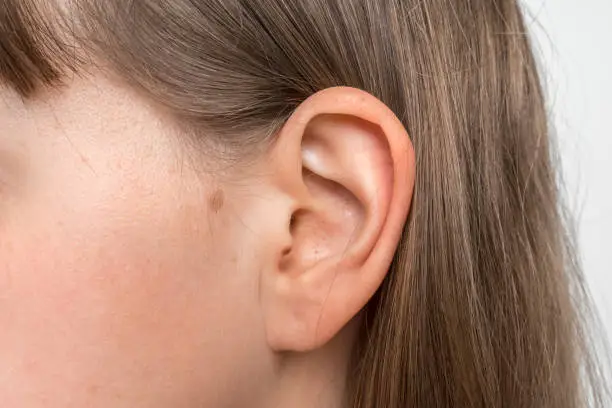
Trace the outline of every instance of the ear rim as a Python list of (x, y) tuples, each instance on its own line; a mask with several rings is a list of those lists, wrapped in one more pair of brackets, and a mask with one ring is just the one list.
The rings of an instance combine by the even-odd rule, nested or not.
[[(359, 273), (359, 285), (364, 293), (359, 296), (351, 296), (336, 291), (330, 286), (328, 296), (322, 300), (315, 328), (312, 324), (299, 326), (297, 332), (303, 331), (301, 339), (295, 338), (291, 341), (283, 341), (268, 330), (268, 341), (271, 348), (277, 351), (304, 351), (316, 349), (329, 341), (353, 319), (377, 291), (386, 275), (401, 238), (411, 205), (416, 172), (416, 166), (414, 148), (405, 127), (393, 112), (381, 101), (372, 95), (359, 89), (348, 87), (333, 87), (317, 92), (304, 101), (294, 112), (280, 131), (278, 151), (287, 152), (290, 157), (299, 157), (291, 171), (302, 172), (303, 164), (300, 151), (302, 139), (308, 126), (314, 118), (320, 115), (345, 115), (369, 122), (381, 128), (389, 147), (393, 170), (393, 180), (389, 204), (379, 237), (372, 243), (370, 251), (352, 254), (342, 259), (328, 259), (315, 266), (321, 268), (330, 268), (330, 264), (343, 264), (346, 270), (355, 269), (373, 271), (366, 273)], [(289, 182), (282, 184), (282, 176), (280, 182), (295, 199), (296, 206), (291, 209), (291, 214), (309, 204), (309, 194), (305, 185), (297, 187)], [(353, 301), (347, 302), (347, 297)], [(276, 160), (283, 160), (277, 156)], [(334, 276), (333, 286), (336, 280)]]

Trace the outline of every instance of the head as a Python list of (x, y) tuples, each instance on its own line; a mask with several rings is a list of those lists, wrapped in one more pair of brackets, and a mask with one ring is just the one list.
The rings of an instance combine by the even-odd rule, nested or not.
[(520, 11), (515, 0), (347, 1), (144, 0), (137, 2), (4, 0), (0, 12), (0, 315), (0, 398), (7, 407), (319, 407), (490, 406), (578, 407), (598, 398), (598, 372), (589, 354), (584, 317), (587, 298), (575, 260), (558, 191), (554, 146), (549, 136), (541, 86)]

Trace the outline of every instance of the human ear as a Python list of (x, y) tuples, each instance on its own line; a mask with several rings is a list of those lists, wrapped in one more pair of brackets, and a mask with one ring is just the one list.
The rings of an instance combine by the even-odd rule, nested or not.
[(366, 304), (380, 286), (389, 268), (404, 227), (411, 201), (415, 174), (414, 150), (404, 126), (385, 104), (366, 92), (352, 88), (338, 87), (324, 90), (310, 97), (299, 106), (281, 130), (267, 160), (272, 184), (289, 198), (278, 214), (285, 223), (286, 238), (266, 265), (260, 278), (260, 293), (268, 344), (276, 351), (306, 351), (320, 347), (337, 334)]

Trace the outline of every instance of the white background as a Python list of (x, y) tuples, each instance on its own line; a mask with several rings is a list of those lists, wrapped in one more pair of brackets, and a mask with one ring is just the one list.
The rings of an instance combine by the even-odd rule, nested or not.
[(569, 204), (577, 223), (578, 240), (583, 267), (595, 301), (608, 334), (608, 338), (612, 338), (612, 0), (523, 0), (526, 12), (527, 25), (535, 40), (537, 53), (545, 71), (544, 79), (548, 95), (550, 114), (556, 129), (562, 157), (564, 174)]

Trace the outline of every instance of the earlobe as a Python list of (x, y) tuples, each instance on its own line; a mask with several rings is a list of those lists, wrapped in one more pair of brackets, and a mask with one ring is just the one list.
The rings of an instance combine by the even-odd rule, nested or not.
[(292, 221), (289, 225), (290, 247), (278, 248), (279, 257), (271, 261), (261, 277), (261, 297), (269, 346), (278, 351), (304, 351), (320, 347), (342, 329), (365, 305), (381, 284), (390, 265), (408, 213), (414, 182), (414, 151), (403, 125), (381, 101), (360, 90), (342, 87), (324, 90), (312, 96), (299, 107), (281, 130), (269, 161), (270, 174), (276, 174), (272, 180), (279, 192), (290, 197)]

